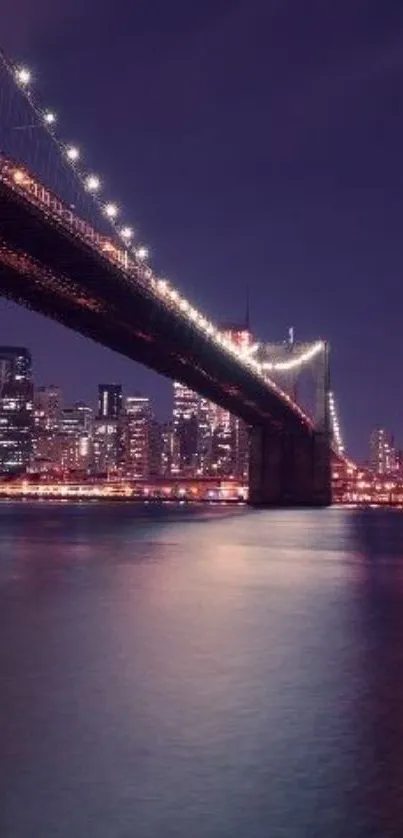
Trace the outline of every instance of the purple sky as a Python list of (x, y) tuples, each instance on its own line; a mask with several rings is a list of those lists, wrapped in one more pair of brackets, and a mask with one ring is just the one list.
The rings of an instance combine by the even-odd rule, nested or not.
[[(260, 339), (279, 340), (293, 324), (299, 339), (327, 338), (331, 341), (333, 380), (348, 448), (355, 455), (365, 455), (370, 428), (379, 422), (392, 429), (403, 446), (403, 395), (400, 377), (403, 345), (403, 5), (400, 0), (208, 0), (198, 3), (187, 0), (35, 0), (2, 0), (2, 45), (12, 57), (33, 67), (42, 99), (59, 112), (62, 135), (79, 140), (93, 169), (101, 173), (154, 253), (153, 264), (216, 319), (242, 317), (247, 285), (250, 289), (253, 327)], [(33, 353), (37, 380), (62, 384), (67, 398), (92, 398), (99, 380), (121, 380), (128, 392), (139, 389), (151, 394), (159, 414), (168, 409), (170, 386), (155, 375), (35, 315), (0, 302), (1, 341), (28, 345)]]

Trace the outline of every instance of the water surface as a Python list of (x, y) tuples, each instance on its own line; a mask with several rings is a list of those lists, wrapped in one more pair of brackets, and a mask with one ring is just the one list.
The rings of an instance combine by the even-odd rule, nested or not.
[(339, 510), (313, 511), (252, 511), (246, 508), (85, 504), (5, 504), (0, 504), (0, 695), (1, 787), (0, 834), (6, 838), (281, 838), (384, 838), (403, 835), (403, 515), (396, 512)]

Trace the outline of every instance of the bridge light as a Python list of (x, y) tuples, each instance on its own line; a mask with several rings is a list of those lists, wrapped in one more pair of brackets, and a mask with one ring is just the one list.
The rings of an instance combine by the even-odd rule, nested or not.
[(168, 284), (167, 280), (161, 279), (159, 279), (158, 282), (158, 286), (157, 286), (160, 293), (164, 294), (167, 292), (168, 288)]
[(66, 150), (66, 155), (69, 160), (74, 163), (78, 161), (80, 157), (80, 154), (79, 149), (75, 146), (68, 146)]
[(90, 174), (92, 175), (88, 175), (85, 181), (85, 185), (87, 190), (91, 192), (95, 192), (98, 191), (101, 185), (100, 180), (96, 175)]
[(120, 234), (123, 239), (128, 242), (133, 237), (134, 233), (133, 229), (127, 226), (125, 226), (120, 230)]
[(44, 114), (44, 122), (48, 125), (50, 126), (56, 123), (56, 116), (54, 112), (48, 111), (47, 110)]
[(104, 208), (105, 213), (108, 218), (113, 219), (117, 217), (119, 211), (117, 205), (113, 203), (107, 203)]
[(17, 170), (14, 170), (13, 175), (14, 180), (17, 184), (21, 184), (25, 181), (26, 177), (23, 171), (19, 169), (15, 169)]
[(15, 75), (17, 82), (23, 87), (27, 87), (31, 81), (32, 78), (31, 73), (26, 67), (17, 68)]
[(149, 253), (148, 249), (144, 246), (140, 246), (136, 251), (136, 255), (139, 260), (143, 261), (147, 259), (149, 255)]

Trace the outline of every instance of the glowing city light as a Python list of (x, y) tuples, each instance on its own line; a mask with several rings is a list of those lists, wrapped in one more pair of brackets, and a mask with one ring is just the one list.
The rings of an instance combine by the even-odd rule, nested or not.
[(49, 126), (55, 124), (56, 120), (56, 116), (54, 112), (50, 111), (46, 111), (44, 114), (44, 122)]

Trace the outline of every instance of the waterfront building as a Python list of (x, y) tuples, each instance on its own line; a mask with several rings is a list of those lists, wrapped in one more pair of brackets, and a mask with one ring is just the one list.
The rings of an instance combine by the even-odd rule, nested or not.
[(0, 350), (0, 473), (13, 474), (24, 473), (29, 467), (32, 456), (33, 430), (33, 404), (32, 361), (30, 352), (24, 347), (2, 346)]

